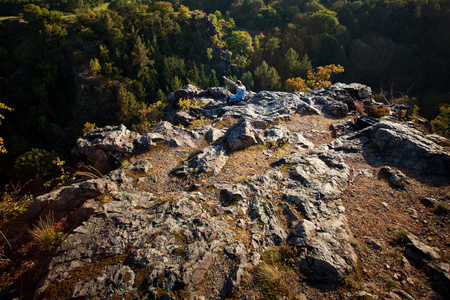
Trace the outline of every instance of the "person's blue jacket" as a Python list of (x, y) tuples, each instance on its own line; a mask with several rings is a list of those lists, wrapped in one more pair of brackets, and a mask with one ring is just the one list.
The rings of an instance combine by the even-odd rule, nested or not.
[(245, 97), (246, 88), (243, 84), (239, 85), (235, 84), (237, 92), (236, 94), (236, 98), (240, 100), (241, 102)]

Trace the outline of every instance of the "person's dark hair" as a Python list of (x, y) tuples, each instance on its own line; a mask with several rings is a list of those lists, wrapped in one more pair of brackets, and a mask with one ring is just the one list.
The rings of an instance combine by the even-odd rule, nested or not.
[(237, 80), (236, 83), (240, 85), (242, 85), (242, 82), (239, 80)]

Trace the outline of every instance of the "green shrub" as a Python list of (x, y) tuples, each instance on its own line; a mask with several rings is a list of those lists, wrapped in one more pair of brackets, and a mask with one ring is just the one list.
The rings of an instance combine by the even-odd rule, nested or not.
[(434, 213), (437, 215), (444, 215), (448, 214), (448, 213), (450, 209), (446, 204), (442, 203), (436, 203), (434, 207)]
[(450, 138), (450, 104), (445, 104), (440, 106), (440, 113), (435, 119), (431, 121), (431, 125), (434, 132), (434, 133), (438, 134), (447, 138)]
[(406, 243), (408, 233), (406, 230), (402, 229), (399, 229), (394, 231), (393, 240), (394, 243), (397, 244), (402, 245)]
[(53, 174), (58, 170), (52, 163), (55, 158), (56, 160), (56, 155), (45, 150), (33, 148), (33, 149), (21, 155), (15, 160), (14, 167), (16, 171), (19, 178), (30, 180), (30, 179), (34, 180), (43, 181), (48, 179)]
[(96, 129), (97, 127), (95, 123), (86, 122), (84, 125), (82, 130), (83, 134), (86, 134), (89, 130)]

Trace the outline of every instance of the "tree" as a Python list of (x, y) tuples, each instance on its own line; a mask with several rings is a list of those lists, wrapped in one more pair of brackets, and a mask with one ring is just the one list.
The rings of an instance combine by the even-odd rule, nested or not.
[(253, 25), (258, 29), (272, 28), (280, 25), (281, 21), (281, 18), (277, 11), (273, 8), (269, 6), (259, 9), (256, 13), (256, 14), (253, 18)]
[(220, 85), (218, 80), (217, 77), (216, 71), (213, 69), (212, 69), (209, 76), (209, 80), (210, 84), (209, 85), (213, 87), (218, 87)]
[(450, 104), (443, 104), (439, 107), (440, 111), (440, 114), (433, 120), (431, 122), (432, 127), (434, 132), (447, 138), (450, 138)]
[(51, 46), (59, 46), (60, 44), (67, 35), (67, 31), (61, 24), (62, 22), (61, 13), (53, 11), (49, 11), (45, 8), (40, 8), (39, 6), (32, 4), (28, 4), (24, 6), (24, 11), (21, 17), (27, 22), (30, 29), (39, 33), (47, 44)]
[(248, 56), (253, 50), (252, 39), (249, 33), (245, 31), (233, 31), (230, 38), (226, 39), (226, 40), (228, 47), (233, 53), (233, 54), (238, 55)]
[(260, 66), (258, 66), (255, 70), (255, 75), (259, 78), (260, 82), (260, 88), (263, 89), (272, 90), (276, 90), (280, 88), (281, 86), (281, 79), (278, 73), (274, 67), (270, 67), (265, 61), (263, 61)]
[(249, 90), (253, 89), (254, 83), (253, 77), (250, 71), (247, 71), (247, 72), (243, 74), (241, 80), (244, 85)]
[(181, 4), (178, 10), (179, 13), (178, 20), (180, 24), (181, 25), (185, 25), (189, 23), (191, 19), (191, 17), (189, 14), (189, 8)]
[(154, 65), (154, 61), (149, 59), (148, 54), (149, 56), (149, 51), (146, 47), (142, 42), (141, 38), (137, 35), (133, 51), (132, 52), (132, 66), (134, 66), (136, 70), (137, 78), (141, 78), (145, 76), (149, 71), (149, 67)]
[(302, 92), (309, 91), (309, 89), (307, 85), (305, 80), (300, 77), (295, 77), (297, 78), (290, 78), (286, 80), (285, 85), (285, 90), (289, 92)]
[(22, 16), (23, 19), (28, 22), (28, 26), (35, 31), (43, 30), (46, 25), (57, 24), (61, 24), (61, 13), (53, 11), (51, 12), (44, 8), (40, 8), (39, 6), (32, 4), (28, 4), (24, 6), (24, 10)]
[(308, 71), (307, 81), (300, 77), (293, 78), (289, 78), (285, 83), (285, 89), (291, 92), (295, 91), (296, 92), (307, 91), (311, 89), (319, 88), (323, 88), (327, 87), (331, 85), (331, 81), (329, 81), (331, 75), (340, 73), (344, 72), (344, 68), (341, 66), (332, 64), (332, 65), (323, 66), (325, 67), (320, 66), (313, 70), (312, 69)]
[(331, 81), (329, 81), (331, 75), (340, 73), (344, 72), (344, 67), (340, 66), (342, 65), (336, 65), (332, 64), (323, 67), (321, 66), (317, 67), (316, 70), (309, 70), (308, 73), (308, 79), (307, 83), (310, 88), (312, 89), (319, 88), (323, 88), (327, 87), (331, 85)]
[(95, 76), (96, 75), (100, 72), (101, 68), (101, 66), (98, 59), (96, 58), (90, 60), (90, 69), (91, 73)]
[(145, 102), (138, 102), (135, 98), (134, 94), (128, 91), (124, 85), (120, 85), (117, 97), (119, 110), (117, 114), (119, 121), (128, 127), (139, 122), (139, 111), (146, 108)]
[[(4, 138), (0, 137), (0, 153), (5, 153), (7, 152), (5, 146), (4, 148), (3, 139)], [(3, 103), (0, 102), (0, 110), (3, 110), (12, 111), (13, 109), (7, 106)], [(2, 124), (1, 121), (4, 117), (1, 113), (0, 115), (0, 125)]]

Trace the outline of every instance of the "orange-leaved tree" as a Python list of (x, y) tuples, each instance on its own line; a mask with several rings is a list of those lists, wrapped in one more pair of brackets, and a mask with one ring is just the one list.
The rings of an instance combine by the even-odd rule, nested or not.
[(326, 66), (320, 66), (315, 69), (308, 70), (307, 79), (306, 81), (300, 77), (292, 78), (287, 79), (285, 83), (285, 89), (288, 91), (297, 91), (295, 92), (308, 91), (317, 88), (323, 88), (327, 87), (331, 85), (330, 79), (331, 75), (340, 73), (344, 72), (344, 66), (331, 64)]

